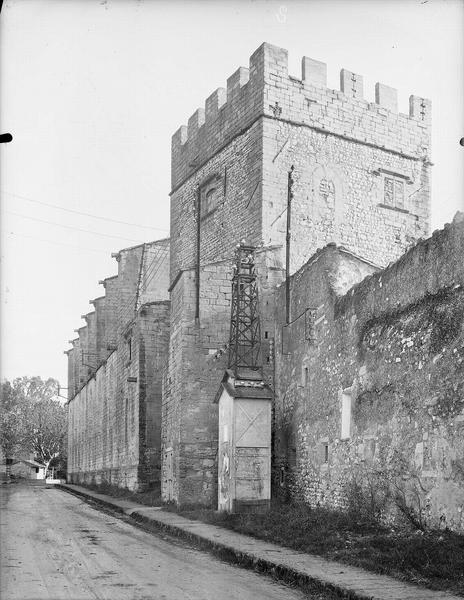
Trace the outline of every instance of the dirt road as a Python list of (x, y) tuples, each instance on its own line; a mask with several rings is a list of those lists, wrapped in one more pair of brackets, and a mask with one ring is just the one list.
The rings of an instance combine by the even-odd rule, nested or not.
[(140, 530), (122, 519), (93, 508), (81, 500), (64, 492), (43, 485), (12, 484), (1, 486), (1, 600), (81, 600), (94, 599), (123, 600), (236, 600), (289, 600), (307, 598), (304, 594), (275, 582), (268, 578), (224, 563), (209, 554), (162, 535), (156, 535)]

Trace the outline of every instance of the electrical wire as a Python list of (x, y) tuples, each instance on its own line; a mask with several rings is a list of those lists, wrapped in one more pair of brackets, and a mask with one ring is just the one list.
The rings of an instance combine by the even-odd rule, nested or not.
[(19, 234), (11, 231), (7, 232), (3, 232), (7, 234), (16, 237), (21, 237), (43, 242), (75, 249), (81, 251), (86, 251), (98, 253), (107, 255), (108, 253), (106, 251), (80, 246), (62, 243), (51, 240), (44, 239), (33, 236), (23, 235), (25, 234)]
[[(165, 248), (157, 248), (157, 252), (151, 261), (141, 282), (141, 287), (146, 288), (158, 271), (164, 261), (169, 250)], [(135, 310), (134, 304), (137, 298), (137, 290), (133, 297), (132, 295), (122, 308), (120, 314), (120, 320), (123, 324), (129, 316), (131, 312)], [(154, 263), (158, 258), (158, 264)]]
[(139, 244), (144, 243), (139, 240), (136, 240), (129, 238), (96, 232), (89, 230), (72, 226), (52, 222), (42, 219), (30, 216), (23, 215), (19, 213), (13, 211), (5, 210), (6, 213), (30, 220), (43, 223), (61, 227), (68, 229), (74, 230), (99, 236), (109, 238), (120, 239), (126, 241), (134, 242)]
[(133, 223), (123, 221), (97, 215), (63, 207), (49, 203), (30, 198), (17, 194), (9, 192), (2, 190), (2, 193), (27, 201), (71, 213), (89, 217), (110, 222), (132, 226), (152, 230), (156, 230), (166, 232), (170, 230), (164, 228), (160, 228), (154, 227)]
[[(124, 320), (129, 317), (130, 313), (135, 309), (134, 304), (137, 297), (137, 290), (126, 302), (121, 308), (119, 312), (119, 319), (121, 323), (126, 321)], [(163, 252), (163, 248), (157, 248), (157, 253), (152, 259), (148, 266), (144, 278), (145, 280), (149, 272), (156, 266), (154, 264), (156, 259), (159, 258), (160, 253)], [(164, 251), (167, 252), (167, 250)]]

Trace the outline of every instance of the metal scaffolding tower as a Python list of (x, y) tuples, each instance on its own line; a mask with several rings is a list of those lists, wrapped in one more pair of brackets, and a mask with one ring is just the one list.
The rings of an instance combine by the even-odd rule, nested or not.
[(228, 367), (234, 372), (236, 379), (248, 379), (253, 380), (262, 379), (261, 336), (259, 315), (257, 282), (254, 266), (254, 247), (248, 246), (243, 242), (237, 246), (235, 257), (234, 271), (232, 285), (232, 298), (229, 355)]

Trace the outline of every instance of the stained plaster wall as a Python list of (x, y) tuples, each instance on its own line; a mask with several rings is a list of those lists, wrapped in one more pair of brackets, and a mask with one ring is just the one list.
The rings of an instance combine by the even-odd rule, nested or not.
[[(385, 485), (395, 492), (397, 501), (391, 499), (382, 506), (384, 518), (398, 518), (401, 497), (430, 525), (463, 530), (464, 482), (463, 478), (464, 376), (464, 222), (461, 214), (452, 224), (414, 247), (393, 265), (368, 277), (347, 292), (347, 286), (366, 272), (362, 263), (333, 247), (326, 248), (296, 274), (292, 281), (292, 310), (294, 318), (310, 303), (316, 308), (313, 342), (305, 342), (303, 318), (291, 325), (291, 336), (283, 326), (284, 290), (280, 289), (277, 299), (276, 430), (275, 491), (303, 499), (311, 505), (321, 504), (333, 507), (346, 507), (352, 499), (353, 481), (365, 487), (372, 483), (377, 494)], [(350, 435), (344, 440), (341, 435), (343, 393), (351, 397)]]

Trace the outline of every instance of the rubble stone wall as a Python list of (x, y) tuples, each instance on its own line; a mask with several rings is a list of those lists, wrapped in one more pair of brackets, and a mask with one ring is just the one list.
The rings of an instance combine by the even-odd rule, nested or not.
[[(429, 525), (464, 529), (462, 510), (464, 499), (463, 456), (464, 394), (464, 224), (462, 214), (451, 225), (418, 244), (386, 269), (364, 278), (366, 267), (361, 261), (332, 246), (319, 253), (292, 278), (292, 318), (297, 317), (309, 305), (315, 309), (312, 325), (313, 340), (306, 340), (304, 318), (297, 319), (289, 328), (284, 326), (285, 293), (279, 289), (276, 305), (277, 335), (276, 396), (276, 454), (274, 482), (277, 493), (303, 499), (310, 504), (344, 508), (360, 497), (354, 492), (375, 490), (379, 507), (385, 518), (399, 518), (404, 503), (413, 508), (414, 518), (425, 520)], [(381, 490), (391, 490), (388, 502), (381, 498)], [(364, 279), (348, 291), (347, 287), (357, 279)]]
[[(163, 392), (163, 460), (170, 464), (163, 471), (164, 497), (177, 502), (214, 503), (215, 457), (217, 438), (217, 417), (211, 405), (216, 389), (215, 376), (202, 381), (210, 366), (210, 353), (214, 353), (229, 339), (231, 266), (236, 245), (242, 240), (258, 247), (273, 248), (272, 261), (260, 269), (259, 284), (263, 297), (281, 280), (285, 249), (288, 172), (293, 164), (295, 180), (291, 217), (291, 272), (295, 272), (319, 247), (335, 240), (381, 266), (398, 257), (408, 246), (427, 232), (429, 215), (430, 101), (411, 95), (408, 115), (397, 112), (394, 89), (378, 84), (375, 104), (363, 100), (362, 76), (342, 70), (340, 91), (327, 89), (324, 64), (303, 57), (301, 80), (288, 75), (287, 50), (263, 43), (251, 56), (248, 69), (240, 67), (227, 81), (227, 89), (218, 88), (172, 138), (171, 245), (170, 287), (172, 304), (169, 361)], [(261, 305), (266, 373), (273, 380), (273, 327), (269, 295)], [(199, 316), (196, 304), (196, 268), (200, 267)]]

